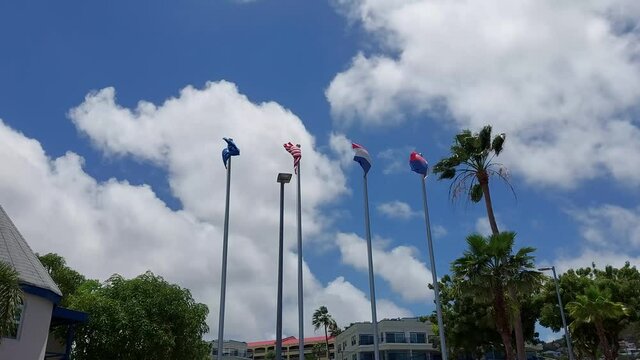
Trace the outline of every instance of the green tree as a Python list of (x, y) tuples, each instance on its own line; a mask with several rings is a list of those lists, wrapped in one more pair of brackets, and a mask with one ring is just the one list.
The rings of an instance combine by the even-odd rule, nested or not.
[[(578, 296), (585, 294), (589, 288), (595, 286), (609, 294), (611, 301), (623, 304), (629, 311), (628, 316), (616, 319), (608, 319), (604, 321), (604, 330), (614, 355), (618, 352), (618, 341), (623, 330), (629, 327), (629, 324), (640, 320), (640, 273), (637, 268), (627, 263), (619, 269), (607, 265), (603, 270), (595, 268), (595, 264), (591, 267), (568, 270), (558, 278), (561, 298), (564, 305), (576, 300)], [(571, 333), (574, 350), (579, 358), (585, 358), (596, 359), (600, 341), (593, 324), (576, 324), (572, 325)], [(542, 306), (540, 318), (540, 324), (558, 332), (561, 328), (562, 324), (553, 281), (549, 279), (545, 284), (540, 294)], [(565, 310), (568, 323), (573, 323), (575, 319)]]
[(274, 351), (273, 350), (269, 350), (265, 355), (265, 359), (268, 360), (274, 360), (276, 355)]
[(342, 334), (342, 330), (332, 318), (332, 322), (330, 326), (329, 327), (329, 333), (331, 337), (337, 337), (341, 332)]
[(15, 319), (18, 314), (21, 301), (20, 297), (22, 293), (19, 282), (18, 273), (9, 265), (1, 261), (0, 262), (0, 342), (3, 337), (11, 335), (15, 332)]
[(499, 164), (493, 162), (494, 157), (499, 155), (502, 151), (505, 138), (505, 133), (501, 134), (491, 139), (492, 128), (488, 124), (479, 133), (473, 134), (468, 130), (464, 130), (455, 136), (454, 142), (450, 149), (450, 156), (439, 161), (433, 168), (434, 174), (439, 174), (439, 179), (453, 179), (450, 189), (450, 195), (454, 198), (465, 192), (470, 200), (477, 203), (484, 197), (488, 218), (493, 234), (500, 233), (495, 219), (489, 187), (489, 178), (494, 175), (498, 176), (509, 184), (504, 168)]
[(326, 352), (327, 359), (330, 359), (329, 353), (328, 330), (335, 322), (331, 315), (330, 315), (326, 306), (321, 306), (313, 312), (312, 323), (315, 330), (317, 330), (322, 327), (324, 327), (325, 336)]
[(204, 359), (210, 357), (208, 344), (201, 337), (208, 329), (205, 321), (208, 311), (206, 305), (195, 302), (188, 290), (167, 282), (162, 278), (149, 272), (132, 279), (126, 279), (116, 274), (102, 284), (94, 280), (88, 280), (81, 284), (74, 295), (69, 298), (69, 307), (89, 313), (89, 322), (76, 330), (76, 343), (73, 350), (75, 360), (104, 360), (109, 359), (134, 360), (143, 360)]
[(515, 295), (518, 301), (522, 299), (517, 292), (521, 275), (526, 273), (528, 277), (535, 269), (532, 254), (535, 249), (530, 247), (523, 247), (517, 253), (513, 254), (513, 248), (516, 234), (512, 232), (504, 232), (485, 237), (481, 235), (474, 234), (467, 237), (468, 248), (461, 258), (456, 259), (452, 264), (452, 270), (455, 276), (464, 279), (459, 283), (458, 291), (467, 292), (474, 295), (479, 303), (485, 302), (490, 303), (496, 328), (501, 337), (507, 359), (514, 359), (514, 354), (512, 346), (512, 323), (521, 322), (521, 318), (513, 319), (511, 314), (515, 305), (514, 293), (510, 288), (516, 288)]
[(321, 343), (315, 343), (312, 349), (313, 359), (318, 360), (322, 358), (324, 354), (327, 354), (327, 359), (329, 359), (328, 354), (328, 349), (325, 344)]
[(54, 281), (60, 289), (63, 295), (59, 306), (68, 307), (68, 298), (76, 293), (77, 289), (86, 281), (86, 278), (78, 272), (67, 266), (66, 261), (62, 256), (54, 253), (50, 253), (41, 256), (37, 255), (40, 261)]
[(621, 303), (612, 301), (610, 293), (602, 290), (595, 286), (589, 286), (583, 295), (578, 295), (576, 300), (567, 304), (567, 308), (569, 313), (574, 320), (571, 324), (572, 328), (580, 325), (589, 324), (594, 326), (602, 349), (605, 360), (615, 360), (617, 356), (617, 349), (614, 348), (607, 337), (605, 326), (605, 321), (610, 320), (618, 320), (626, 317), (629, 313), (628, 309)]

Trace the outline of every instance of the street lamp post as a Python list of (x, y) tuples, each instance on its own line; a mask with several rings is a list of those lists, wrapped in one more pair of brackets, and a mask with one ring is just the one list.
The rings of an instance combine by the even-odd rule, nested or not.
[(284, 185), (290, 182), (293, 174), (287, 173), (278, 173), (277, 182), (280, 183), (280, 213), (279, 236), (279, 248), (278, 271), (277, 315), (276, 328), (276, 343), (275, 360), (282, 360), (282, 299), (283, 277), (283, 240), (284, 208)]
[(555, 265), (550, 267), (546, 267), (537, 269), (540, 271), (547, 271), (552, 270), (555, 285), (561, 316), (565, 333), (565, 337), (569, 356), (569, 360), (574, 360), (574, 357), (571, 342), (570, 334), (568, 329), (564, 312), (563, 304), (561, 299), (559, 286), (557, 277), (555, 269)]

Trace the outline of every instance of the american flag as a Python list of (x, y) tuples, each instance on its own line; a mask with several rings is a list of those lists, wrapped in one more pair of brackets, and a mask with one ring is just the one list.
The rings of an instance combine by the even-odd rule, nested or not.
[(298, 144), (295, 145), (290, 142), (286, 144), (284, 144), (284, 148), (293, 156), (294, 160), (294, 170), (296, 174), (297, 174), (301, 157), (301, 154), (300, 145)]

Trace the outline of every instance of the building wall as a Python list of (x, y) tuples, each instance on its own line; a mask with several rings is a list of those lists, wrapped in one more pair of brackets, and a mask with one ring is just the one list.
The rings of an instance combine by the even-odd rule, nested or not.
[[(405, 318), (407, 319), (389, 320), (383, 320), (378, 323), (378, 333), (380, 356), (380, 360), (429, 360), (439, 358), (439, 351), (433, 347), (429, 340), (434, 335), (429, 322), (425, 323), (421, 322), (416, 318)], [(373, 335), (373, 327), (370, 322), (353, 324), (336, 338), (336, 360), (368, 360), (373, 359), (374, 344), (370, 344), (362, 343), (360, 335)], [(404, 342), (399, 334), (399, 342), (390, 342), (387, 338), (387, 333), (395, 333), (404, 334)], [(420, 334), (424, 334), (423, 338), (424, 342), (411, 342), (411, 333)]]
[[(299, 360), (299, 352), (297, 338), (296, 341), (283, 341), (282, 354), (284, 360)], [(270, 351), (275, 351), (275, 341), (274, 344), (255, 346), (249, 346), (249, 352), (254, 360), (266, 360), (266, 354)], [(310, 357), (313, 353), (313, 346), (318, 343), (325, 343), (324, 337), (320, 340), (313, 340), (305, 339), (304, 348), (304, 353), (305, 357)], [(335, 354), (335, 338), (328, 338), (330, 359), (336, 359)], [(318, 360), (327, 360), (325, 355)]]
[(44, 359), (53, 307), (51, 302), (43, 298), (24, 292), (23, 297), (24, 307), (22, 321), (16, 339), (3, 338), (0, 344), (0, 359), (12, 359), (37, 360)]

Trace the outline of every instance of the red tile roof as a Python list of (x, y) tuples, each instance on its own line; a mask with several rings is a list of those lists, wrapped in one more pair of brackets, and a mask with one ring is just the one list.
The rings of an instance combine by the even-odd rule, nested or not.
[[(276, 340), (264, 340), (262, 341), (248, 342), (247, 345), (249, 348), (262, 347), (268, 346), (275, 345)], [(305, 344), (309, 344), (313, 343), (324, 342), (326, 337), (322, 336), (318, 336), (316, 337), (309, 337), (304, 339)], [(298, 343), (298, 339), (293, 336), (289, 336), (291, 337), (284, 338), (282, 342), (283, 342), (283, 346), (290, 346)], [(330, 343), (335, 337), (329, 337)]]

